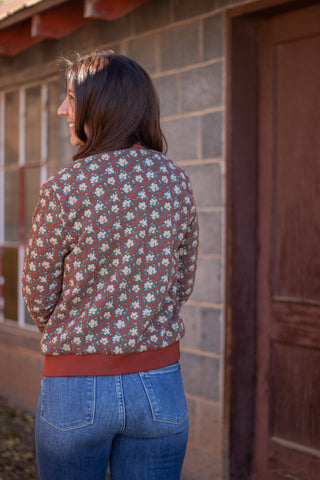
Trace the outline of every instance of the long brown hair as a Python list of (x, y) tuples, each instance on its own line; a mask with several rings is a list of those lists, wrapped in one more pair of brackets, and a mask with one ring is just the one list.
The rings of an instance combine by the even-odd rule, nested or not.
[(72, 58), (63, 59), (65, 67), (66, 80), (72, 82), (75, 93), (75, 132), (78, 138), (83, 142), (74, 156), (74, 160), (98, 153), (131, 147), (134, 143), (139, 143), (148, 148), (162, 152), (166, 152), (167, 144), (160, 127), (160, 111), (158, 97), (150, 78), (143, 68), (134, 61), (125, 56), (109, 52), (96, 52), (83, 56), (77, 54)]

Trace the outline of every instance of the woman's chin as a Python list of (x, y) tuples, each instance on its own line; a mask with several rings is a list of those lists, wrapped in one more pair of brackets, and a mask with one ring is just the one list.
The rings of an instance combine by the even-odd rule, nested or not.
[(82, 143), (76, 136), (72, 135), (70, 139), (70, 142), (72, 146), (78, 146), (82, 144)]

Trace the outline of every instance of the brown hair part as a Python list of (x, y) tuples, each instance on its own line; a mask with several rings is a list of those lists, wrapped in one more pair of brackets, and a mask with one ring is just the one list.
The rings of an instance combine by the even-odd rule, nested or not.
[(72, 83), (75, 93), (75, 132), (77, 136), (83, 143), (73, 158), (76, 160), (94, 154), (131, 147), (136, 142), (148, 148), (165, 153), (167, 149), (167, 144), (160, 126), (160, 113), (159, 100), (151, 79), (142, 67), (128, 57), (110, 52), (97, 52), (84, 56), (77, 55), (74, 59), (64, 59), (66, 79)]

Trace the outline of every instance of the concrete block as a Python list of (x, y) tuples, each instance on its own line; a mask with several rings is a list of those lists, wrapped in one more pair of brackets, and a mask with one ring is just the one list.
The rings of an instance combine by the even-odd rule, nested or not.
[(192, 403), (187, 397), (189, 408), (189, 416), (190, 428), (189, 441), (181, 478), (184, 480), (221, 480), (223, 476), (222, 450), (223, 444), (222, 430), (223, 426), (222, 411), (221, 405), (192, 399)]
[(223, 134), (223, 112), (218, 112), (212, 113), (205, 115), (201, 118), (202, 122), (201, 136), (202, 142), (202, 154), (203, 158), (216, 158), (222, 156)]
[(223, 298), (222, 291), (221, 276), (222, 278), (222, 267), (220, 259), (208, 259), (198, 258), (196, 277), (194, 290), (192, 294), (192, 300), (202, 302), (221, 303)]
[(200, 348), (205, 351), (211, 352), (212, 353), (221, 354), (222, 350), (221, 328), (222, 320), (222, 312), (220, 309), (208, 308), (201, 308), (201, 343)]
[(222, 212), (199, 212), (198, 215), (199, 224), (200, 240), (200, 249), (201, 253), (206, 254), (221, 254), (222, 248)]
[(173, 6), (174, 20), (182, 20), (193, 17), (199, 15), (204, 14), (213, 10), (215, 6), (215, 0), (196, 0), (198, 1), (190, 0), (173, 0)]
[(176, 114), (178, 111), (178, 103), (177, 80), (177, 75), (169, 75), (162, 77), (156, 78), (153, 80), (160, 99), (160, 104), (161, 116), (167, 116)]
[(223, 421), (222, 416), (222, 405), (214, 405), (210, 403), (199, 402), (198, 409), (199, 409), (198, 420), (199, 435), (198, 438), (198, 445), (205, 449), (210, 451), (211, 449), (215, 451), (215, 453), (221, 453), (222, 443), (222, 425)]
[(222, 104), (223, 81), (222, 76), (222, 62), (218, 62), (213, 64), (190, 70), (181, 73), (181, 104), (182, 112), (187, 112), (205, 109), (207, 108), (221, 106)]
[(203, 50), (204, 60), (208, 60), (224, 56), (224, 26), (225, 18), (223, 14), (219, 13), (204, 19), (203, 28)]
[(164, 71), (184, 67), (199, 62), (200, 58), (199, 37), (199, 22), (194, 22), (189, 24), (176, 26), (165, 30), (160, 33), (160, 46), (161, 70)]
[(183, 306), (182, 312), (182, 316), (185, 326), (185, 335), (181, 342), (181, 346), (184, 347), (195, 348), (199, 348), (198, 333), (199, 328), (198, 321), (197, 316), (198, 318), (198, 308), (187, 304)]
[(127, 53), (129, 57), (136, 61), (150, 74), (154, 73), (157, 67), (156, 62), (156, 36), (153, 34), (147, 36), (136, 38), (130, 41), (127, 48), (128, 53)]
[(198, 411), (199, 413), (198, 403), (199, 405), (199, 400), (191, 398), (187, 396), (188, 413), (189, 417), (189, 442), (190, 442), (197, 443), (198, 427), (200, 421)]
[[(204, 450), (203, 448), (195, 446), (189, 442), (187, 449), (185, 460), (182, 471), (181, 480), (223, 480), (222, 461), (222, 455), (213, 451)], [(214, 436), (215, 432), (213, 432)]]
[(93, 49), (97, 49), (100, 46), (104, 46), (118, 41), (131, 35), (131, 15), (127, 15), (115, 21), (100, 20), (96, 20), (85, 27), (80, 29), (65, 37), (61, 41), (61, 47), (64, 54), (72, 50), (83, 52), (87, 52)]
[(134, 24), (135, 33), (139, 34), (147, 31), (165, 26), (171, 21), (170, 6), (170, 0), (151, 0), (139, 7), (133, 12)]
[(181, 365), (186, 393), (216, 402), (220, 401), (220, 360), (216, 358), (212, 358), (185, 352), (181, 352)]
[(204, 164), (192, 165), (186, 165), (184, 169), (189, 173), (191, 180), (196, 203), (198, 208), (202, 207), (217, 206), (222, 206), (222, 175), (220, 165), (217, 163), (202, 163)]
[(175, 120), (163, 121), (161, 125), (168, 144), (168, 156), (174, 161), (179, 161), (183, 160), (194, 159), (198, 157), (197, 142), (198, 118), (194, 117), (189, 117), (187, 118), (180, 118)]
[(0, 387), (1, 395), (14, 403), (18, 406), (34, 413), (36, 409), (42, 374), (43, 362), (42, 354), (31, 351), (20, 346), (12, 348), (12, 345), (8, 346), (0, 343)]

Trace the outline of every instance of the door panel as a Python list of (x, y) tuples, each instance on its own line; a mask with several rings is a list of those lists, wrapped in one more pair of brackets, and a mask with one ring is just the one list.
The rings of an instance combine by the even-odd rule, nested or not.
[(320, 59), (320, 5), (269, 18), (262, 22), (259, 33), (259, 111), (258, 246), (259, 250), (257, 272), (257, 380), (255, 438), (255, 479), (261, 480), (293, 478), (305, 480), (319, 480), (320, 462), (320, 259), (319, 251), (320, 227)]

